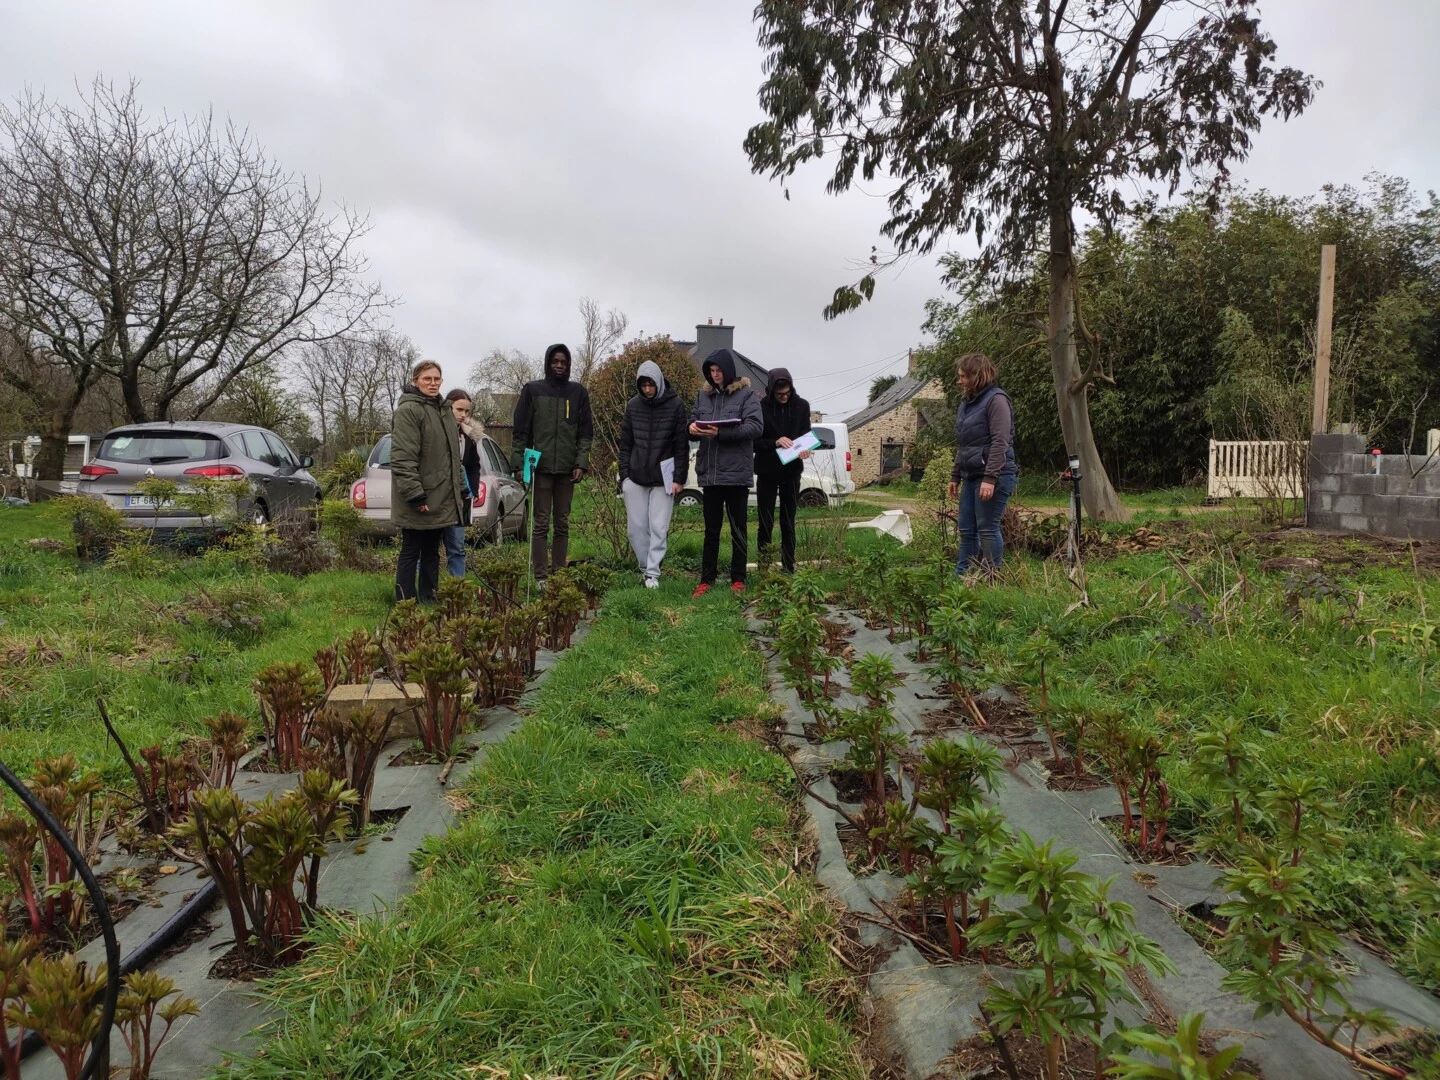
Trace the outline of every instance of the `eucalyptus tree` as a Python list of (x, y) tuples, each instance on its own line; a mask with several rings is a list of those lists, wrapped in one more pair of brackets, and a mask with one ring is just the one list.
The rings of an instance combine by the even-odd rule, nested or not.
[(1206, 176), (1218, 192), (1234, 162), (1245, 159), (1263, 116), (1296, 116), (1311, 102), (1317, 83), (1303, 72), (1276, 64), (1276, 44), (1261, 28), (1255, 0), (784, 0), (761, 0), (755, 12), (768, 73), (758, 95), (767, 118), (750, 130), (744, 145), (753, 169), (785, 181), (806, 163), (832, 154), (831, 194), (880, 178), (893, 182), (882, 232), (896, 250), (853, 284), (838, 287), (824, 314), (830, 319), (872, 297), (877, 273), (889, 260), (930, 252), (946, 236), (969, 233), (981, 245), (980, 268), (996, 278), (1026, 274), (1042, 254), (1048, 275), (1048, 304), (1032, 314), (1048, 346), (1061, 427), (1067, 449), (1081, 458), (1085, 507), (1093, 515), (1116, 519), (1124, 514), (1096, 449), (1089, 418), (1089, 389), (1112, 379), (1100, 338), (1086, 327), (1075, 256), (1077, 212), (1108, 226), (1126, 213), (1125, 194), (1136, 181), (1167, 185), (1172, 194), (1187, 175)]

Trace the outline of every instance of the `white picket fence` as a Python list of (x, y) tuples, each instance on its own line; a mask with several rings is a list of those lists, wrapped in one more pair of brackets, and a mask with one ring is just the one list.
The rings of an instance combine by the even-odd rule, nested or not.
[(1307, 444), (1303, 442), (1265, 441), (1224, 441), (1210, 440), (1210, 447), (1207, 495), (1212, 498), (1301, 498), (1304, 492), (1304, 466)]

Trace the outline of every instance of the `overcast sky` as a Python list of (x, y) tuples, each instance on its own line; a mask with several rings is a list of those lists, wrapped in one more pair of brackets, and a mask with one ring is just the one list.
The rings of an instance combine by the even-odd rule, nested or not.
[[(494, 346), (538, 353), (551, 341), (576, 342), (576, 301), (584, 294), (628, 313), (632, 330), (692, 339), (694, 325), (714, 316), (735, 325), (736, 347), (764, 366), (786, 364), (814, 405), (839, 418), (863, 403), (870, 378), (903, 370), (906, 347), (920, 343), (924, 301), (941, 291), (933, 261), (916, 261), (882, 281), (874, 302), (832, 324), (821, 320), (820, 309), (876, 241), (883, 191), (827, 197), (819, 170), (795, 180), (787, 203), (779, 185), (750, 174), (741, 141), (759, 115), (755, 94), (762, 77), (749, 0), (562, 0), (380, 3), (364, 0), (259, 3), (0, 0), (0, 92), (11, 99), (27, 85), (64, 97), (98, 73), (119, 81), (137, 77), (147, 106), (182, 114), (212, 107), (242, 123), (286, 166), (322, 181), (328, 195), (370, 211), (374, 229), (364, 244), (376, 277), (403, 301), (394, 323), (454, 377)], [(1403, 175), (1419, 190), (1440, 187), (1440, 2), (1431, 0), (1265, 0), (1261, 10), (1285, 61), (1326, 83), (1311, 110), (1291, 124), (1268, 123), (1237, 177), (1288, 195), (1314, 194), (1324, 182), (1357, 182), (1371, 169)]]

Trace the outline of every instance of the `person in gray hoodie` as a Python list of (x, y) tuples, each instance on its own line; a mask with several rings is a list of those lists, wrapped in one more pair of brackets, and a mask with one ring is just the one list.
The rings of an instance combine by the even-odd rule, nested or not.
[[(628, 536), (648, 588), (658, 588), (661, 564), (666, 553), (675, 497), (680, 493), (689, 475), (688, 410), (672, 387), (668, 386), (660, 366), (649, 360), (639, 365), (636, 380), (637, 393), (627, 403), (617, 447), (618, 467), (627, 516)], [(668, 460), (670, 476), (667, 485), (664, 465)]]
[(693, 595), (699, 597), (710, 591), (718, 575), (719, 540), (722, 521), (728, 520), (731, 539), (731, 589), (737, 593), (744, 591), (748, 553), (747, 517), (749, 492), (754, 476), (754, 440), (761, 435), (764, 425), (760, 402), (747, 377), (737, 379), (735, 358), (730, 350), (721, 348), (711, 353), (702, 364), (703, 386), (698, 395), (688, 433), (701, 441), (696, 462), (697, 478), (702, 488), (705, 521), (701, 580)]

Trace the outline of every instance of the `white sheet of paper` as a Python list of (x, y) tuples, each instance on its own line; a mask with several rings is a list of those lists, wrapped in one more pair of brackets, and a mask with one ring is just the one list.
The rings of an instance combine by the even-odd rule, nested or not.
[(661, 460), (660, 465), (663, 486), (668, 493), (674, 482), (675, 470), (675, 459), (672, 457)]
[(794, 440), (790, 448), (777, 448), (777, 455), (781, 464), (788, 464), (797, 459), (803, 451), (812, 451), (820, 447), (820, 439), (812, 430)]

